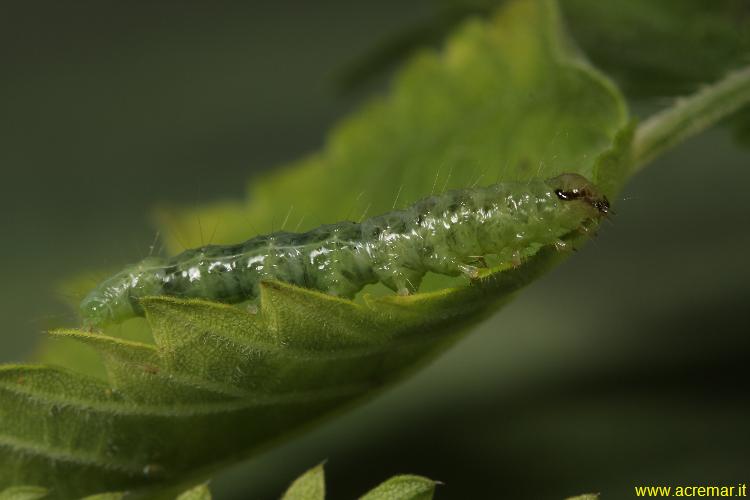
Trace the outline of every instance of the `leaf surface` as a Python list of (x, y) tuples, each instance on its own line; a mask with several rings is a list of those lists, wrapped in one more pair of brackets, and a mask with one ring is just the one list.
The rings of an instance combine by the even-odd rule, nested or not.
[(207, 484), (201, 484), (182, 493), (177, 497), (177, 500), (211, 500), (212, 496)]
[(0, 500), (36, 500), (41, 499), (48, 495), (48, 489), (34, 486), (16, 486), (0, 491)]
[(429, 479), (423, 477), (411, 475), (404, 475), (394, 477), (381, 484), (361, 497), (362, 500), (431, 500), (433, 497), (436, 483)]
[[(746, 0), (719, 0), (708, 2), (697, 0), (614, 0), (603, 2), (596, 0), (565, 0), (561, 5), (573, 37), (592, 61), (620, 84), (628, 97), (637, 100), (646, 100), (663, 105), (672, 97), (692, 94), (703, 84), (717, 80), (730, 71), (747, 64), (750, 51), (750, 16)], [(505, 0), (453, 0), (439, 3), (435, 11), (422, 22), (400, 33), (390, 35), (345, 68), (340, 77), (343, 87), (348, 90), (384, 72), (408, 54), (420, 47), (434, 44), (463, 20), (472, 16), (486, 16)], [(750, 144), (750, 111), (744, 111), (731, 119), (734, 130), (744, 144)]]
[[(15, 365), (0, 367), (0, 488), (16, 484), (38, 484), (50, 489), (50, 498), (69, 498), (103, 491), (172, 488), (207, 477), (215, 469), (268, 447), (282, 436), (360, 401), (423, 365), (512, 298), (514, 293), (566, 257), (552, 248), (529, 248), (521, 267), (492, 269), (474, 283), (437, 281), (411, 297), (367, 294), (354, 302), (276, 282), (263, 283), (258, 312), (205, 301), (155, 297), (142, 302), (154, 342), (120, 339), (114, 329), (101, 334), (70, 330), (54, 332), (52, 337), (86, 346), (101, 355), (106, 374), (102, 379), (75, 372), (76, 356), (57, 362), (68, 367)], [(201, 232), (193, 222), (199, 217), (202, 229), (215, 227), (213, 242), (236, 242), (270, 229), (306, 229), (322, 223), (380, 213), (446, 188), (550, 176), (565, 172), (580, 172), (615, 193), (628, 174), (631, 130), (622, 98), (612, 84), (580, 59), (569, 46), (553, 2), (519, 0), (502, 9), (489, 21), (471, 20), (450, 37), (442, 53), (426, 52), (415, 58), (397, 78), (389, 95), (376, 99), (334, 131), (322, 152), (252, 182), (247, 201), (171, 214), (174, 249), (178, 238), (188, 246), (200, 244)], [(410, 479), (403, 478), (389, 486), (407, 492)]]
[(282, 500), (325, 500), (325, 477), (323, 464), (321, 464), (307, 471), (293, 482), (282, 496)]

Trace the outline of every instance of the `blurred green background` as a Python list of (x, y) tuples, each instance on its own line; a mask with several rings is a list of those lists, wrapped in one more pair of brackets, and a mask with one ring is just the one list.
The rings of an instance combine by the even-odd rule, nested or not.
[[(602, 491), (606, 498), (628, 498), (640, 484), (734, 484), (750, 480), (750, 447), (747, 363), (750, 346), (745, 308), (750, 298), (750, 270), (746, 258), (750, 244), (748, 196), (750, 153), (734, 144), (727, 129), (718, 128), (684, 145), (647, 168), (615, 203), (617, 215), (583, 251), (520, 296), (518, 300), (421, 373), (372, 402), (216, 478), (212, 486), (218, 498), (274, 498), (303, 470), (327, 458), (330, 498), (351, 498), (395, 473), (419, 473), (444, 482), (436, 498), (558, 498), (587, 491)], [(0, 362), (28, 359), (43, 330), (77, 322), (57, 290), (61, 282), (83, 271), (120, 266), (146, 256), (156, 234), (150, 218), (154, 205), (168, 203), (192, 205), (243, 195), (250, 175), (319, 148), (330, 125), (369, 94), (384, 89), (385, 76), (344, 95), (337, 91), (336, 73), (379, 41), (429, 17), (432, 2), (211, 3), (7, 3), (0, 18), (0, 144), (2, 240)], [(655, 99), (632, 101), (636, 112), (644, 116), (665, 102)], [(608, 49), (607, 57), (616, 57), (617, 46)]]

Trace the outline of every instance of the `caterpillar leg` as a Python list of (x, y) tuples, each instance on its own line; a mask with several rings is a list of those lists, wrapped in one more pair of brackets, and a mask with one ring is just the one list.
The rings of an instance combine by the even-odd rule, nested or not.
[(457, 266), (461, 272), (471, 280), (475, 280), (479, 278), (479, 274), (480, 270), (478, 267), (471, 265), (465, 264), (461, 264)]
[(489, 267), (486, 262), (485, 257), (480, 255), (481, 256), (469, 256), (469, 259), (472, 259), (466, 264), (470, 265), (485, 269)]
[(398, 271), (380, 280), (384, 285), (395, 291), (398, 295), (405, 296), (410, 295), (417, 292), (422, 280), (423, 274), (412, 270), (401, 270), (403, 271)]
[(519, 252), (517, 251), (513, 251), (510, 262), (514, 268), (521, 266), (522, 262), (521, 256)]
[(404, 274), (402, 274), (394, 280), (396, 286), (396, 290), (399, 295), (404, 296), (410, 295), (417, 292), (421, 283), (422, 276), (414, 276), (410, 277)]

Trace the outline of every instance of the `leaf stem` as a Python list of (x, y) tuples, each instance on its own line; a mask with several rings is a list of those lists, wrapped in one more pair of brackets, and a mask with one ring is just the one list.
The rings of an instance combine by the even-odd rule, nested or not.
[(750, 101), (750, 65), (740, 70), (730, 73), (722, 79), (690, 96), (678, 99), (673, 106), (652, 116), (643, 122), (636, 130), (633, 147), (633, 156), (634, 162), (633, 173), (638, 171), (655, 158), (679, 143), (711, 126), (721, 119), (735, 112)]

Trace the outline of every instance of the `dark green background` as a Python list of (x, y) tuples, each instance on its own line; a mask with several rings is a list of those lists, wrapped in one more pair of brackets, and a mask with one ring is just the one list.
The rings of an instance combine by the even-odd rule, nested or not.
[[(748, 187), (750, 183), (750, 154), (733, 144), (726, 129), (716, 129), (678, 148), (638, 175), (615, 205), (618, 214), (583, 251), (523, 294), (517, 301), (423, 372), (373, 402), (306, 435), (216, 478), (212, 487), (219, 498), (274, 498), (300, 472), (327, 457), (330, 498), (350, 498), (395, 473), (420, 473), (444, 482), (436, 498), (558, 498), (587, 491), (603, 491), (605, 499), (628, 498), (637, 484), (731, 484), (750, 481), (750, 443), (747, 362), (750, 357), (747, 311), (750, 292)], [(150, 221), (150, 210), (159, 203), (196, 204), (243, 195), (250, 175), (319, 148), (330, 125), (367, 95), (383, 88), (378, 80), (345, 97), (336, 92), (335, 72), (381, 39), (427, 16), (430, 2), (320, 2), (305, 4), (287, 1), (259, 4), (25, 2), (3, 4), (0, 20), (0, 201), (2, 205), (0, 362), (27, 359), (42, 330), (76, 322), (55, 290), (62, 281), (82, 271), (122, 265), (145, 256), (156, 232)], [(634, 102), (642, 114), (665, 102)]]

